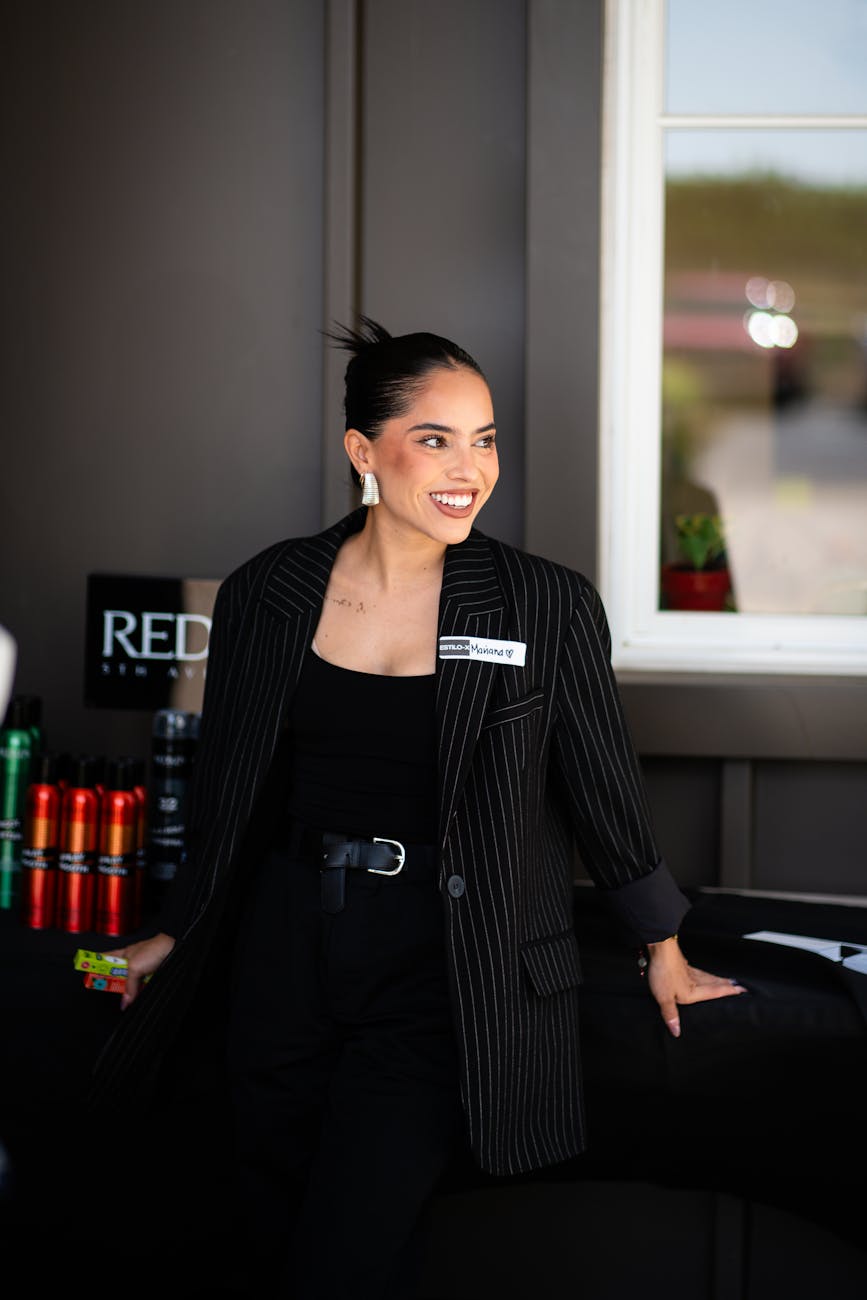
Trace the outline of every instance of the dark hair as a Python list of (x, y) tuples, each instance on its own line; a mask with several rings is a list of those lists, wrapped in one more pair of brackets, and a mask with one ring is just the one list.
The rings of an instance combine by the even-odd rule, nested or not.
[[(325, 337), (352, 354), (345, 371), (344, 386), (345, 429), (356, 428), (372, 440), (378, 436), (384, 423), (408, 410), (428, 375), (435, 369), (466, 367), (485, 379), (480, 366), (465, 350), (446, 338), (426, 332), (392, 336), (380, 323), (361, 314), (357, 330), (337, 323), (335, 331), (324, 331)], [(353, 480), (359, 481), (353, 469)]]

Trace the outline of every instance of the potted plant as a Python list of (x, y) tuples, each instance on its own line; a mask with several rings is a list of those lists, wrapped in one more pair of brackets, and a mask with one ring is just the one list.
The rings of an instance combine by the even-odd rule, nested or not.
[(661, 577), (661, 593), (663, 609), (721, 611), (733, 608), (731, 577), (727, 562), (725, 534), (721, 517), (715, 514), (694, 513), (675, 515), (675, 525), (680, 562), (662, 564)]

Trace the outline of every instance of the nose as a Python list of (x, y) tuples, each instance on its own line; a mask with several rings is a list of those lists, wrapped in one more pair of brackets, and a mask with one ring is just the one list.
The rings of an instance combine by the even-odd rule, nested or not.
[(447, 472), (448, 477), (464, 482), (469, 482), (477, 478), (476, 467), (472, 446), (468, 443), (457, 440), (453, 446), (452, 454)]

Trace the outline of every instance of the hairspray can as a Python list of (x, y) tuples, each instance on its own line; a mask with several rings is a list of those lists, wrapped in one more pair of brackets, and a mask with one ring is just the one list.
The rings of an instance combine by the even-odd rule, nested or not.
[(106, 785), (101, 797), (100, 812), (99, 853), (97, 861), (96, 932), (112, 937), (125, 936), (133, 928), (136, 876), (136, 850), (138, 823), (138, 805), (134, 791), (135, 777), (132, 761), (117, 758), (106, 766)]
[(56, 926), (69, 933), (78, 933), (91, 930), (93, 925), (99, 824), (99, 805), (95, 785), (96, 759), (82, 754), (78, 759), (62, 801), (62, 836), (60, 850)]
[(149, 821), (149, 905), (157, 911), (185, 853), (187, 829), (187, 801), (198, 737), (199, 714), (164, 708), (154, 715), (152, 734), (152, 773)]
[(30, 708), (25, 697), (15, 696), (10, 702), (0, 735), (0, 909), (9, 910), (18, 904), (20, 893), (21, 858), (26, 795), (33, 773), (33, 735), (30, 725)]
[(38, 757), (35, 777), (27, 790), (22, 851), (22, 902), (21, 919), (26, 926), (38, 930), (50, 928), (54, 925), (57, 888), (60, 833), (60, 809), (62, 797), (57, 780), (57, 757), (51, 753), (44, 753)]

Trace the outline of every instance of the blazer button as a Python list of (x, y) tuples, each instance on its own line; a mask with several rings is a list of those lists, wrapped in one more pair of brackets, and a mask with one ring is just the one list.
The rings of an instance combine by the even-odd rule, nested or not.
[(465, 883), (463, 878), (458, 875), (451, 875), (447, 882), (447, 887), (450, 894), (453, 898), (459, 898), (465, 893)]

